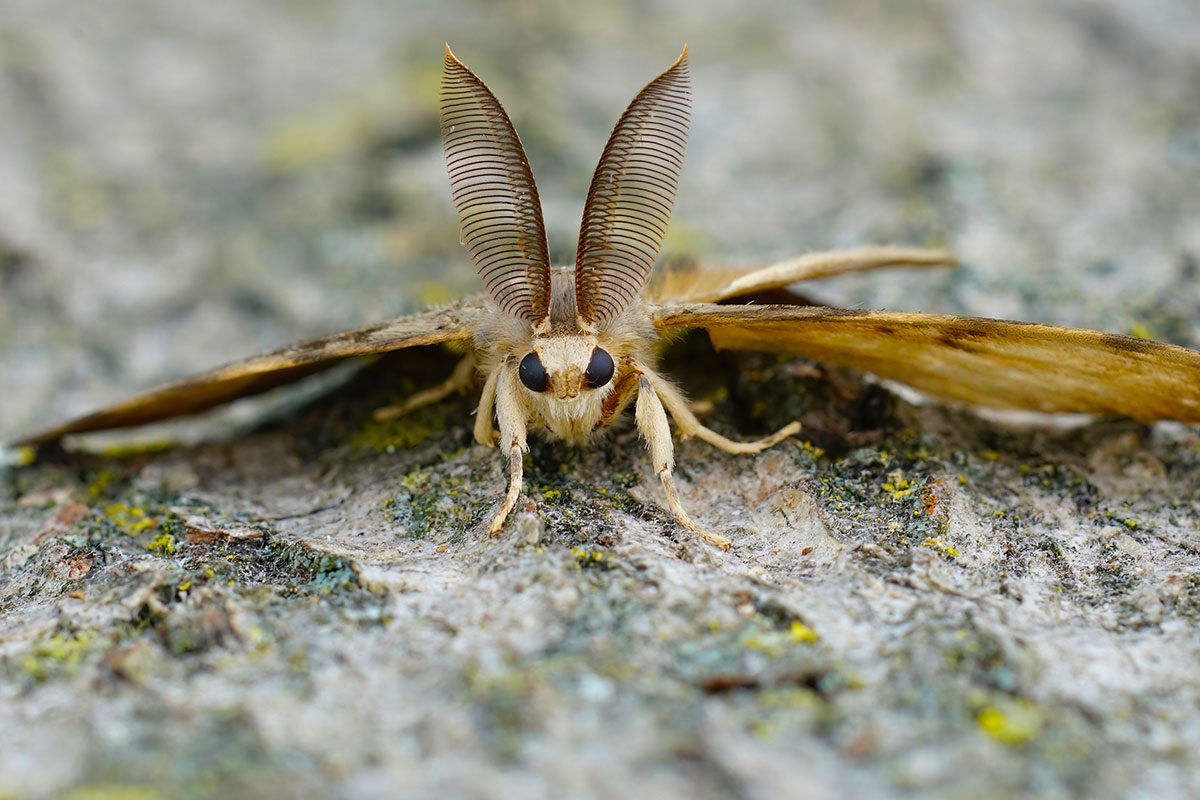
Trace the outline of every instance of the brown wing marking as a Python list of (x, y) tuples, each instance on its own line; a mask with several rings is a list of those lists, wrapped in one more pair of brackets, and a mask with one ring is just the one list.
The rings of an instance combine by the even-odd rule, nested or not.
[(432, 344), (468, 341), (471, 335), (471, 324), (478, 311), (477, 305), (463, 304), (449, 309), (420, 313), (298, 344), (229, 364), (205, 373), (164, 385), (82, 417), (26, 437), (14, 444), (20, 446), (44, 444), (72, 434), (136, 426), (195, 413), (296, 381), (352, 357)]
[(441, 95), (440, 124), (454, 204), (458, 212), (462, 239), (489, 293), (503, 310), (537, 325), (548, 315), (550, 296), (550, 266), (548, 246), (537, 189), (528, 160), (513, 125), (500, 103), (482, 81), (463, 65), (446, 46)]
[(987, 319), (885, 311), (857, 311), (815, 307), (765, 306), (725, 306), (697, 304), (661, 308), (655, 323), (661, 328), (706, 328), (717, 348), (793, 352), (819, 361), (847, 365), (910, 385), (931, 395), (989, 408), (1124, 415), (1141, 421), (1168, 420), (1200, 423), (1200, 352), (1162, 343), (1094, 331)]
[(750, 266), (730, 266), (704, 267), (691, 265), (663, 270), (654, 274), (644, 294), (646, 301), (659, 304), (686, 302), (715, 302), (788, 286), (797, 282), (887, 267), (910, 267), (921, 268), (954, 266), (957, 260), (949, 251), (903, 247), (865, 247), (845, 250), (811, 253), (764, 267)]
[(686, 145), (690, 118), (690, 86), (686, 45), (674, 64), (642, 89), (622, 114), (612, 132), (593, 175), (585, 205), (576, 258), (576, 307), (581, 317), (589, 323), (602, 324), (612, 319), (638, 297), (656, 258), (668, 226)]

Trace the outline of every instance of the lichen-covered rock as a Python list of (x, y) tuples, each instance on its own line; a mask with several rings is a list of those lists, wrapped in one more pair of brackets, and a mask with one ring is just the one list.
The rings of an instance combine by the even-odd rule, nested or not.
[[(698, 337), (676, 343), (664, 362), (724, 433), (750, 436), (801, 418), (803, 434), (754, 458), (724, 455), (695, 440), (677, 445), (683, 499), (702, 523), (735, 539), (728, 554), (700, 544), (673, 523), (632, 425), (583, 450), (534, 440), (523, 502), (500, 537), (485, 534), (504, 481), (499, 455), (470, 443), (472, 398), (457, 398), (398, 421), (372, 422), (370, 411), (437, 379), (453, 356), (433, 350), (377, 360), (319, 399), (274, 398), (270, 423), (245, 410), (188, 429), (193, 444), (147, 445), (0, 467), (0, 797), (127, 797), (896, 796), (1190, 797), (1200, 793), (1200, 525), (1200, 439), (1193, 428), (1103, 420), (995, 419), (907, 399), (861, 376), (767, 356), (718, 354)], [(571, 10), (539, 5), (399, 10), (391, 1), (246, 9), (142, 2), (103, 12), (45, 2), (8, 9), (0, 34), (0, 370), (5, 437), (157, 380), (307, 334), (441, 300), (473, 283), (454, 232), (436, 132), (435, 85), (442, 39), (487, 77), (512, 112), (538, 173), (555, 251), (566, 257), (588, 171), (620, 104), (689, 38), (696, 75), (696, 122), (669, 254), (756, 258), (869, 241), (950, 242), (968, 263), (953, 276), (872, 275), (813, 290), (840, 302), (1010, 316), (1139, 332), (1196, 346), (1200, 92), (1197, 11), (1187, 3), (982, 6), (944, 3), (736, 9), (673, 3)]]

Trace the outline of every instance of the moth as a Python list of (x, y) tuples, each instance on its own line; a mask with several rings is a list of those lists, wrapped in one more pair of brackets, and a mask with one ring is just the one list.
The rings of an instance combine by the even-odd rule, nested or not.
[(764, 304), (746, 302), (804, 280), (889, 266), (934, 267), (954, 264), (947, 251), (880, 247), (811, 254), (764, 268), (684, 269), (651, 275), (671, 214), (688, 135), (690, 92), (687, 51), (636, 95), (613, 128), (589, 186), (574, 265), (552, 267), (536, 185), (528, 160), (509, 117), (489, 88), (445, 47), (439, 122), (461, 236), (487, 292), (451, 305), (280, 349), (169, 384), (26, 438), (17, 444), (38, 445), (78, 433), (139, 425), (200, 411), (300, 379), (349, 358), (432, 345), (455, 345), (468, 353), (444, 380), (380, 415), (405, 414), (483, 382), (473, 433), (478, 444), (501, 449), (508, 463), (507, 489), (489, 526), (498, 533), (521, 496), (523, 459), (531, 429), (553, 439), (583, 444), (612, 425), (630, 405), (677, 523), (718, 547), (729, 548), (730, 539), (700, 527), (683, 507), (673, 475), (674, 455), (670, 419), (682, 438), (696, 437), (729, 454), (756, 454), (798, 432), (796, 421), (757, 441), (733, 441), (702, 424), (679, 389), (656, 370), (656, 347), (664, 335), (686, 329), (705, 329), (717, 348), (776, 351), (858, 368), (943, 399), (992, 408), (1122, 415), (1141, 420), (1200, 421), (1200, 352), (1114, 334), (1008, 321), (914, 313), (838, 309), (791, 302)]

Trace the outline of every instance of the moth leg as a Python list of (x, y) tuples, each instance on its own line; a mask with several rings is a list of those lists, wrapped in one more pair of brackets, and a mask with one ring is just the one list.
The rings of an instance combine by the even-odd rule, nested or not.
[(515, 383), (516, 371), (510, 363), (505, 363), (495, 372), (495, 407), (500, 430), (500, 440), (505, 449), (509, 468), (508, 489), (499, 509), (493, 519), (489, 531), (490, 535), (498, 534), (517, 502), (523, 485), (523, 453), (528, 451), (526, 426), (527, 410), (524, 406), (521, 393)]
[(507, 492), (498, 511), (493, 518), (489, 530), (489, 535), (495, 535), (499, 534), (508, 516), (514, 508), (519, 498), (523, 483), (523, 452), (520, 445), (514, 442), (508, 449), (509, 478)]
[(729, 439), (701, 424), (680, 391), (668, 382), (653, 372), (639, 365), (644, 377), (650, 384), (675, 421), (683, 438), (694, 436), (712, 445), (725, 452), (733, 454), (752, 454), (760, 452), (799, 432), (801, 427), (799, 422), (794, 421), (769, 436), (751, 442), (738, 442)]
[(648, 378), (644, 374), (641, 378), (635, 409), (637, 427), (649, 448), (653, 465), (661, 480), (670, 510), (683, 527), (723, 550), (728, 550), (732, 543), (730, 539), (705, 530), (694, 522), (683, 507), (673, 477), (674, 459), (670, 428), (662, 402)]
[(501, 369), (497, 369), (488, 375), (483, 388), (476, 414), (474, 429), (474, 439), (480, 444), (487, 447), (495, 447), (497, 443), (497, 438), (494, 420), (497, 382)]
[(387, 420), (408, 414), (419, 409), (436, 403), (455, 393), (465, 393), (471, 386), (474, 380), (476, 362), (473, 354), (468, 354), (459, 361), (447, 379), (436, 385), (417, 392), (399, 404), (377, 409), (372, 416), (376, 420)]

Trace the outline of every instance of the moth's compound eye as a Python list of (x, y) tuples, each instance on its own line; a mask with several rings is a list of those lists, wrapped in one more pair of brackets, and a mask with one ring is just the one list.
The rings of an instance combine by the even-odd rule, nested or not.
[(519, 365), (519, 377), (524, 386), (532, 391), (540, 393), (546, 391), (548, 384), (548, 375), (536, 352), (531, 352), (522, 359)]
[(613, 376), (615, 368), (614, 360), (609, 353), (598, 347), (593, 350), (585, 375), (588, 387), (592, 389), (600, 388), (608, 384)]

